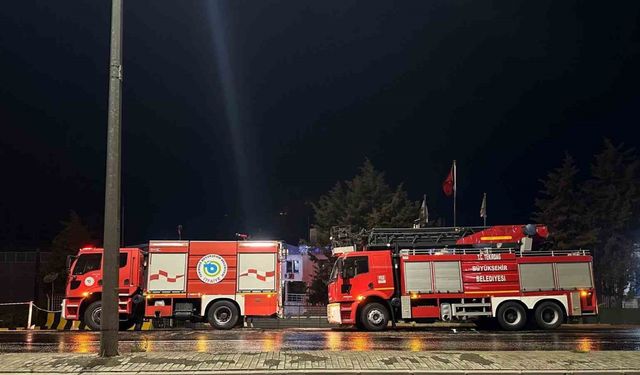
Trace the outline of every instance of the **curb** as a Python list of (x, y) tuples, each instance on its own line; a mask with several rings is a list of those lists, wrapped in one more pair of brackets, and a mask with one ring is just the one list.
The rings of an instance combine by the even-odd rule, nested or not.
[[(60, 312), (54, 313), (47, 313), (47, 320), (44, 326), (36, 327), (43, 330), (57, 330), (64, 331), (77, 330), (81, 331), (90, 330), (83, 322), (79, 321), (75, 321), (67, 320), (62, 317)], [(128, 330), (133, 330), (137, 331), (144, 330), (151, 330), (153, 329), (152, 325), (150, 321), (146, 321), (141, 323), (137, 323), (134, 327), (129, 328)]]
[[(262, 371), (241, 370), (231, 371), (209, 370), (200, 371), (196, 370), (192, 370), (187, 373), (193, 374), (210, 375), (272, 375), (276, 374), (281, 375), (289, 374), (302, 375), (345, 374), (379, 375), (392, 374), (427, 375), (450, 374), (471, 375), (480, 374), (484, 375), (495, 374), (528, 374), (571, 375), (594, 374), (639, 375), (640, 371), (606, 370), (591, 370), (571, 371), (559, 370), (533, 371), (493, 370), (451, 370), (447, 371), (437, 370), (432, 371), (388, 370), (284, 370)], [(122, 375), (130, 375), (183, 374), (185, 373), (180, 371), (165, 370), (163, 371), (118, 371), (117, 374)], [(80, 372), (48, 372), (49, 375), (76, 374), (105, 374), (105, 371), (90, 371), (84, 370)], [(27, 373), (25, 372), (6, 372), (0, 369), (0, 374), (6, 374)]]

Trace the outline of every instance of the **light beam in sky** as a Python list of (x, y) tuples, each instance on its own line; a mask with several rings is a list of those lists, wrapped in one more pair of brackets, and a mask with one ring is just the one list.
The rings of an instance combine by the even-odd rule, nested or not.
[(227, 23), (228, 11), (223, 1), (206, 1), (213, 39), (213, 44), (219, 80), (222, 86), (222, 94), (224, 99), (225, 113), (230, 136), (230, 144), (233, 150), (237, 183), (239, 191), (242, 217), (239, 224), (244, 224), (247, 228), (237, 228), (244, 231), (253, 224), (251, 210), (256, 209), (251, 192), (250, 186), (255, 186), (255, 181), (252, 181), (249, 169), (249, 162), (247, 152), (249, 146), (243, 131), (243, 123), (240, 100), (237, 90), (237, 81), (235, 77), (229, 45), (231, 40), (230, 29)]

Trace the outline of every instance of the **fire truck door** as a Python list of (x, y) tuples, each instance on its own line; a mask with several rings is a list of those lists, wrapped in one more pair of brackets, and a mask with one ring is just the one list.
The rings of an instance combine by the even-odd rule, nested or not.
[(131, 254), (126, 252), (121, 252), (119, 255), (119, 287), (124, 288), (128, 288), (132, 283), (132, 266), (131, 268), (132, 263)]

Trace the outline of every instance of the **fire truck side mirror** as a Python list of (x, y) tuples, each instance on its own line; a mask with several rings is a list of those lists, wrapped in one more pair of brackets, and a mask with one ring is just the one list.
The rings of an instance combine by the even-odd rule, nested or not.
[(66, 265), (65, 263), (67, 274), (70, 274), (71, 272), (71, 265), (74, 258), (76, 258), (75, 256), (71, 255), (67, 255), (66, 260)]

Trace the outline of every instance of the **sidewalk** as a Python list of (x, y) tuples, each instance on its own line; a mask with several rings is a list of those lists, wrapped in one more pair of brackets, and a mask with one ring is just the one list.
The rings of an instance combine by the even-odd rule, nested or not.
[(640, 374), (640, 352), (622, 351), (579, 352), (556, 351), (496, 352), (489, 351), (467, 352), (446, 352), (442, 351), (422, 352), (380, 351), (365, 352), (313, 351), (297, 352), (228, 353), (220, 354), (175, 352), (133, 353), (110, 359), (99, 358), (94, 354), (10, 353), (0, 355), (0, 373), (43, 373), (54, 374), (107, 373), (130, 374), (185, 373), (208, 374), (300, 374), (355, 373), (369, 374), (398, 373), (420, 374), (449, 373), (467, 374), (484, 373), (560, 373), (564, 374), (595, 373)]

